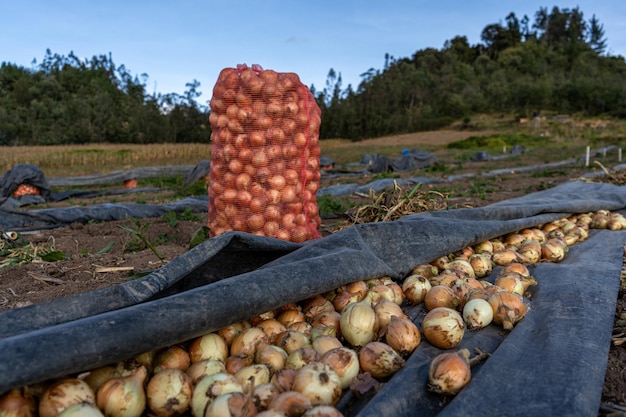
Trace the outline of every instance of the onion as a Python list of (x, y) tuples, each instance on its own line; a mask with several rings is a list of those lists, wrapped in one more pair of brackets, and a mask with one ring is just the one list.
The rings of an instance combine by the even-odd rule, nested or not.
[(252, 397), (257, 410), (267, 410), (271, 402), (280, 392), (279, 388), (275, 385), (271, 383), (266, 383), (264, 384), (256, 385), (252, 394)]
[(35, 398), (29, 394), (26, 388), (14, 388), (0, 396), (0, 416), (5, 417), (34, 417), (36, 414), (36, 407)]
[(220, 372), (225, 372), (225, 366), (223, 361), (215, 360), (202, 360), (192, 364), (186, 371), (187, 375), (191, 378), (193, 384), (197, 383), (199, 380), (205, 376)]
[(429, 311), (424, 318), (422, 325), (422, 331), (425, 338), (433, 345), (440, 348), (445, 349), (453, 348), (460, 343), (464, 335), (465, 325), (462, 317), (457, 311), (446, 307), (438, 307)]
[(526, 303), (521, 295), (509, 292), (498, 292), (491, 295), (488, 301), (492, 308), (494, 313), (493, 322), (502, 326), (506, 330), (512, 330), (515, 324), (523, 318), (529, 309), (528, 304)]
[(255, 357), (255, 362), (258, 364), (262, 364), (268, 367), (272, 374), (284, 368), (287, 360), (288, 356), (287, 352), (279, 346), (269, 344), (260, 347), (257, 350)]
[[(224, 361), (228, 355), (229, 352), (227, 343), (218, 333), (209, 333), (195, 339), (189, 347), (189, 355), (192, 363), (198, 362), (198, 361), (211, 359), (212, 360), (219, 360)], [(240, 333), (243, 330), (239, 330)]]
[(428, 386), (431, 391), (442, 394), (455, 395), (463, 389), (469, 382), (471, 378), (471, 369), (469, 361), (469, 350), (462, 349), (456, 352), (447, 352), (437, 355), (431, 362), (429, 367)]
[(252, 364), (241, 369), (234, 375), (237, 380), (242, 386), (245, 393), (252, 393), (255, 386), (263, 384), (269, 383), (271, 375), (269, 367), (263, 364)]
[(266, 344), (270, 341), (264, 331), (260, 328), (252, 327), (244, 330), (235, 336), (230, 346), (230, 355), (243, 354), (250, 356), (254, 356), (257, 348), (260, 344)]
[(302, 347), (290, 353), (285, 363), (285, 367), (288, 368), (297, 370), (301, 368), (305, 365), (309, 363), (318, 361), (320, 356), (314, 348), (310, 347)]
[(231, 392), (243, 392), (243, 388), (233, 375), (222, 373), (218, 373), (203, 377), (195, 386), (192, 394), (191, 409), (193, 417), (204, 417), (205, 411), (208, 407), (218, 396)]
[(411, 304), (415, 305), (419, 304), (424, 301), (425, 296), (432, 287), (430, 283), (427, 278), (421, 275), (417, 274), (413, 274), (408, 277), (403, 281), (402, 285), (402, 289), (407, 300)]
[(132, 375), (125, 377), (119, 377), (108, 380), (98, 389), (96, 396), (96, 404), (104, 413), (107, 417), (137, 417), (141, 416), (146, 406), (146, 395), (144, 389), (144, 384), (148, 375), (147, 369), (141, 365)]
[(472, 330), (484, 328), (492, 322), (493, 318), (493, 309), (487, 300), (480, 298), (475, 298), (468, 301), (463, 308), (463, 317), (468, 329)]
[(415, 324), (407, 317), (402, 317), (392, 316), (385, 334), (385, 339), (386, 343), (402, 356), (405, 357), (411, 354), (419, 345), (421, 341), (421, 338), (419, 330)]
[(393, 374), (403, 367), (405, 363), (404, 359), (390, 346), (384, 342), (372, 341), (361, 348), (359, 352), (359, 360), (361, 368), (364, 372), (368, 372), (375, 378), (385, 378)]
[(86, 382), (77, 378), (66, 378), (55, 383), (46, 389), (39, 400), (39, 417), (55, 417), (65, 409), (75, 404), (83, 403), (95, 405), (96, 400), (94, 392)]
[(383, 299), (373, 307), (378, 321), (379, 327), (379, 334), (384, 334), (387, 330), (387, 328), (393, 317), (407, 318), (403, 311), (401, 307), (392, 301)]
[(341, 314), (340, 323), (341, 333), (346, 340), (353, 346), (363, 346), (375, 339), (379, 328), (378, 319), (374, 310), (368, 300), (350, 304), (344, 308)]
[(360, 366), (358, 355), (355, 350), (342, 346), (326, 351), (321, 357), (319, 361), (331, 367), (339, 377), (341, 384), (341, 388), (345, 389), (349, 387), (352, 380), (354, 378), (359, 374)]
[(280, 393), (273, 398), (269, 405), (268, 409), (280, 412), (289, 417), (303, 415), (305, 411), (309, 410), (312, 406), (311, 402), (307, 396), (297, 391), (289, 390)]
[(191, 365), (190, 356), (188, 352), (180, 346), (172, 346), (156, 354), (154, 361), (154, 372), (156, 373), (166, 369), (179, 369), (184, 371)]
[(451, 287), (442, 285), (435, 285), (427, 292), (424, 298), (424, 302), (425, 306), (428, 310), (432, 310), (438, 307), (448, 307), (446, 308), (456, 309), (460, 302), (460, 299)]
[(255, 416), (257, 413), (252, 397), (240, 392), (230, 392), (219, 396), (209, 403), (204, 413), (204, 417), (244, 417)]
[(177, 369), (168, 369), (154, 375), (149, 381), (146, 387), (146, 392), (147, 404), (155, 417), (168, 417), (184, 413), (190, 406), (193, 389), (191, 377), (182, 371)]
[(293, 385), (293, 390), (301, 393), (308, 398), (312, 405), (335, 405), (339, 400), (342, 392), (340, 379), (336, 372), (328, 365), (320, 362), (312, 362), (299, 369), (296, 374)]

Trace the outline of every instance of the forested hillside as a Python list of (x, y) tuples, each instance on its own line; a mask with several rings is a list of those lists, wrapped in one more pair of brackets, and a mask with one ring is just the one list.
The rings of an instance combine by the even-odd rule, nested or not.
[[(365, 71), (358, 86), (342, 86), (341, 71), (330, 69), (325, 87), (310, 86), (323, 112), (321, 137), (359, 139), (443, 127), (455, 120), (471, 120), (472, 115), (480, 113), (510, 114), (526, 118), (539, 110), (594, 116), (626, 117), (626, 63), (623, 56), (611, 56), (602, 23), (594, 16), (587, 19), (580, 9), (540, 8), (531, 19), (527, 16), (519, 18), (512, 12), (501, 22), (487, 24), (482, 31), (480, 44), (470, 45), (466, 36), (460, 35), (451, 39), (440, 49), (429, 48), (416, 51), (412, 57), (385, 56), (382, 69), (371, 68)], [(71, 53), (66, 57), (47, 50), (42, 61), (27, 68), (4, 62), (0, 67), (0, 145), (68, 144), (109, 142), (116, 143), (209, 142), (208, 106), (197, 102), (199, 83), (195, 80), (189, 82), (185, 94), (149, 94), (146, 85), (147, 75), (132, 76), (123, 65), (115, 66), (111, 54), (96, 56), (85, 62)]]

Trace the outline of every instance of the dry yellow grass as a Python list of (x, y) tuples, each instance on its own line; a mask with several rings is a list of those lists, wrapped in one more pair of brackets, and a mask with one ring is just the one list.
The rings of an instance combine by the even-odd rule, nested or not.
[(91, 145), (36, 146), (16, 147), (1, 147), (0, 152), (0, 171), (5, 172), (16, 164), (25, 163), (37, 166), (49, 177), (64, 176), (72, 176), (96, 174), (105, 174), (113, 171), (148, 166), (195, 165), (201, 160), (210, 158), (210, 144), (151, 144), (147, 145), (127, 144), (95, 144)]

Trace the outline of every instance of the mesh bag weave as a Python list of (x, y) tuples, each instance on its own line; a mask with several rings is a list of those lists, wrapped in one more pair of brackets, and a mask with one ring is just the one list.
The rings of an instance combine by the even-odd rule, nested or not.
[(226, 68), (222, 70), (214, 87), (209, 120), (212, 131), (212, 143), (209, 184), (208, 226), (213, 237), (232, 230), (297, 242), (302, 242), (319, 237), (320, 218), (316, 198), (320, 176), (320, 155), (319, 134), (321, 112), (311, 93), (295, 73), (281, 73), (271, 70), (263, 70), (260, 66), (243, 64), (233, 68)]

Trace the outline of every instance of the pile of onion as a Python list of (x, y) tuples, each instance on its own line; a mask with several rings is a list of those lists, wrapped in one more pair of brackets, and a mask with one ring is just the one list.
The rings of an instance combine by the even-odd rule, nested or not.
[(295, 73), (280, 73), (254, 65), (250, 68), (244, 65), (222, 70), (215, 85), (210, 103), (211, 111), (209, 119), (212, 130), (212, 150), (209, 179), (209, 200), (208, 223), (212, 237), (231, 230), (240, 231), (297, 242), (319, 237), (320, 218), (316, 198), (320, 176), (320, 162), (319, 130), (321, 122), (321, 112), (311, 93)]

